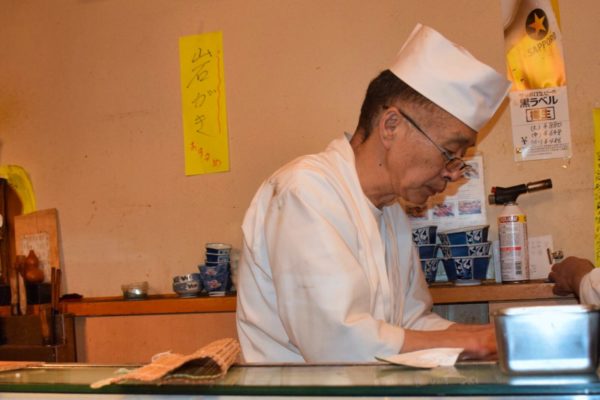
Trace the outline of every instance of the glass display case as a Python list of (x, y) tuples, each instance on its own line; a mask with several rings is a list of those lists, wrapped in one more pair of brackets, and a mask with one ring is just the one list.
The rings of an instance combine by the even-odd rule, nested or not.
[(166, 398), (179, 395), (201, 395), (205, 398), (253, 397), (257, 398), (274, 397), (354, 397), (371, 398), (380, 397), (429, 398), (450, 397), (471, 399), (478, 398), (574, 398), (581, 399), (600, 395), (600, 381), (597, 374), (581, 375), (572, 374), (513, 376), (502, 373), (496, 362), (462, 362), (453, 367), (442, 367), (431, 369), (419, 369), (379, 363), (349, 365), (233, 365), (224, 378), (208, 384), (191, 381), (171, 381), (167, 379), (153, 384), (133, 382), (106, 386), (99, 389), (92, 389), (89, 384), (122, 373), (136, 366), (107, 366), (79, 364), (47, 364), (43, 366), (0, 373), (0, 398), (47, 398), (51, 392), (53, 398), (97, 398), (101, 395), (114, 395), (106, 398)]

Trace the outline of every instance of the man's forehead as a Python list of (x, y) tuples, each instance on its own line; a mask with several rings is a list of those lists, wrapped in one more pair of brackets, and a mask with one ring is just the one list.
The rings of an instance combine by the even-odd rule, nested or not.
[(476, 131), (452, 115), (443, 110), (440, 112), (435, 111), (429, 120), (430, 123), (429, 129), (441, 142), (448, 145), (453, 144), (462, 147), (470, 147), (475, 145), (477, 138), (477, 131)]

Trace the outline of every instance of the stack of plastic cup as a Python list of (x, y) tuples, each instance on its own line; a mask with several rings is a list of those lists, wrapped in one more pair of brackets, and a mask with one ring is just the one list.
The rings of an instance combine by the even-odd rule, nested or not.
[(204, 288), (210, 295), (214, 296), (223, 295), (229, 290), (230, 282), (230, 262), (232, 245), (224, 243), (208, 243), (205, 245), (206, 251), (206, 255), (204, 264), (199, 266), (199, 270)]

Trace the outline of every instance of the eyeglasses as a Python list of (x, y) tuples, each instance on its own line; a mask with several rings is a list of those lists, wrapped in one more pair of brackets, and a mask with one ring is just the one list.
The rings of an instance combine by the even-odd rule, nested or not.
[(468, 174), (473, 168), (468, 164), (461, 158), (453, 155), (439, 145), (421, 128), (416, 123), (412, 118), (407, 115), (401, 110), (397, 109), (400, 114), (418, 131), (425, 136), (426, 139), (435, 146), (442, 155), (446, 161), (445, 168), (448, 172), (452, 173), (460, 171), (462, 175)]

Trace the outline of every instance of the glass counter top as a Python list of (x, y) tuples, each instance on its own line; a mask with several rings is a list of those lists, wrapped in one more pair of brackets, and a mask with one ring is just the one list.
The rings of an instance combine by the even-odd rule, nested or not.
[(52, 364), (20, 370), (0, 373), (0, 392), (127, 394), (200, 394), (216, 396), (433, 396), (479, 396), (600, 395), (600, 381), (597, 374), (585, 375), (548, 375), (510, 376), (502, 373), (497, 364), (492, 362), (476, 363), (458, 363), (455, 367), (443, 367), (426, 370), (378, 363), (346, 365), (233, 365), (225, 377), (211, 384), (185, 384), (173, 383), (153, 384), (129, 382), (92, 389), (89, 384), (123, 372), (123, 368), (131, 370), (137, 366), (109, 366), (81, 364)]

